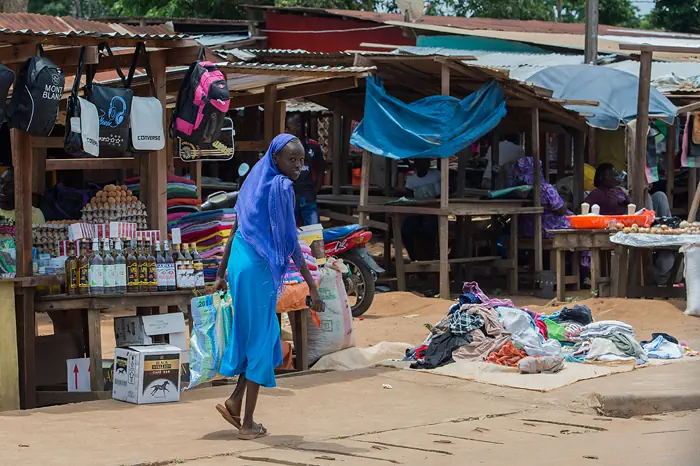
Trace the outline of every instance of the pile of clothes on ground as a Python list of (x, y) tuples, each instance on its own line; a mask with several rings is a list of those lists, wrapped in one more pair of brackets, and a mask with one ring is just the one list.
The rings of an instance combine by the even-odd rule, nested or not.
[[(199, 212), (201, 203), (201, 199), (199, 199), (195, 182), (187, 178), (174, 175), (168, 175), (167, 180), (167, 210), (168, 230), (170, 231), (175, 223), (181, 218), (193, 213)], [(127, 189), (131, 190), (133, 194), (138, 197), (140, 189), (140, 177), (137, 176), (126, 180)]]
[(219, 209), (210, 211), (198, 212), (181, 217), (170, 225), (174, 228), (180, 228), (183, 243), (195, 243), (203, 262), (205, 283), (209, 285), (215, 282), (218, 268), (235, 219), (235, 209)]
[(594, 321), (590, 308), (578, 305), (564, 308), (550, 315), (541, 314), (525, 308), (517, 309), (509, 299), (491, 299), (482, 292), (476, 282), (465, 283), (458, 303), (451, 307), (446, 317), (430, 329), (430, 333), (422, 344), (407, 351), (405, 360), (412, 361), (412, 368), (431, 369), (460, 360), (487, 362), (517, 368), (523, 373), (554, 373), (562, 369), (565, 362), (621, 361), (628, 360), (644, 365), (651, 358), (674, 359), (694, 352), (680, 344), (673, 336), (661, 333), (653, 334), (651, 341), (639, 343), (635, 337), (633, 328), (625, 323), (616, 321)]

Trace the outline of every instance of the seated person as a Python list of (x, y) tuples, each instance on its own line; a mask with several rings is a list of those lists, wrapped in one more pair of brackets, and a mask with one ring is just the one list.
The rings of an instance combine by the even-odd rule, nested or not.
[[(14, 172), (13, 168), (9, 168), (0, 175), (0, 215), (10, 220), (15, 220), (15, 203), (14, 180)], [(32, 225), (41, 224), (45, 223), (45, 219), (41, 210), (35, 207), (32, 207)]]
[[(627, 205), (631, 203), (631, 199), (625, 190), (619, 186), (619, 176), (613, 165), (608, 163), (601, 163), (596, 170), (594, 181), (595, 188), (586, 198), (586, 202), (591, 205), (597, 204), (600, 208), (600, 215), (627, 215)], [(653, 278), (655, 284), (660, 285), (666, 284), (670, 277), (670, 273), (675, 261), (675, 255), (672, 251), (663, 250), (655, 252)], [(656, 217), (664, 217), (672, 215), (668, 199), (665, 193), (660, 190), (651, 195), (647, 194), (645, 207), (655, 212)]]
[[(402, 226), (402, 240), (411, 260), (431, 260), (435, 259), (438, 230), (438, 217), (433, 215), (417, 215), (404, 218)], [(405, 184), (405, 197), (419, 200), (434, 199), (440, 195), (441, 187), (441, 174), (439, 170), (431, 168), (431, 159), (416, 159), (413, 164), (414, 170), (407, 178)]]
[[(564, 201), (556, 190), (553, 185), (545, 182), (544, 176), (541, 172), (541, 204), (544, 210), (542, 215), (543, 237), (550, 238), (553, 236), (548, 230), (568, 229), (570, 225), (566, 215), (571, 215), (566, 206)], [(525, 157), (518, 160), (515, 166), (513, 174), (513, 181), (515, 186), (527, 185), (534, 186), (534, 165), (532, 157)], [(519, 227), (521, 236), (530, 238), (534, 237), (534, 215), (529, 214), (519, 216), (520, 220)]]
[[(492, 190), (492, 178), (495, 174), (496, 180), (498, 180), (500, 171), (507, 165), (512, 165), (525, 156), (524, 150), (519, 144), (519, 134), (507, 135), (503, 140), (499, 142), (499, 155), (498, 166), (494, 168), (495, 173), (492, 173), (492, 149), (490, 146), (486, 154), (487, 164), (482, 181), (482, 189)], [(506, 185), (500, 185), (496, 182), (496, 189), (503, 189), (509, 187)]]

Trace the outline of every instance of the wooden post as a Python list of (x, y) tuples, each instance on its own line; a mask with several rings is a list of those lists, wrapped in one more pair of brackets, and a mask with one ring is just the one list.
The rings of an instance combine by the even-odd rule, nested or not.
[(587, 157), (586, 162), (590, 165), (596, 168), (597, 164), (596, 145), (597, 147), (596, 138), (596, 128), (589, 126), (587, 128), (587, 134), (588, 146)]
[[(689, 208), (689, 212), (688, 219), (689, 222), (695, 222), (698, 210), (700, 207), (700, 189), (697, 185), (693, 185), (694, 189), (694, 196)], [(697, 169), (692, 169), (695, 170)]]
[[(159, 230), (161, 239), (167, 238), (167, 175), (168, 171), (167, 162), (168, 152), (167, 147), (147, 156), (149, 168), (148, 192), (148, 217), (151, 228)], [(150, 54), (150, 62), (157, 97), (165, 109), (167, 100), (166, 83), (166, 59), (165, 52), (155, 52)], [(167, 117), (164, 111), (163, 120), (164, 127), (167, 127)]]
[(495, 190), (497, 186), (497, 180), (494, 174), (500, 165), (500, 138), (498, 128), (494, 128), (492, 132), (491, 139), (491, 185), (489, 189)]
[[(531, 109), (531, 155), (533, 158), (534, 180), (533, 187), (533, 198), (535, 207), (541, 207), (541, 170), (539, 144), (539, 112), (537, 107)], [(536, 213), (534, 219), (534, 242), (535, 264), (536, 279), (539, 280), (541, 271), (543, 270), (543, 253), (542, 236), (543, 232), (542, 225), (542, 213)]]
[[(696, 191), (698, 190), (698, 183), (697, 168), (690, 168), (688, 174), (688, 197), (689, 215), (693, 209), (692, 205), (695, 204), (696, 206), (695, 210), (697, 211)], [(695, 218), (695, 212), (693, 212), (693, 218)]]
[(274, 126), (275, 136), (284, 133), (286, 128), (286, 101), (279, 101), (275, 103), (275, 121)]
[(675, 181), (675, 157), (677, 148), (676, 143), (677, 129), (675, 119), (674, 124), (668, 128), (667, 140), (666, 163), (667, 184), (666, 189), (666, 193), (671, 211), (673, 211), (674, 202), (673, 201), (673, 196)]
[[(370, 176), (371, 154), (367, 151), (363, 151), (362, 156), (361, 181), (360, 194), (360, 207), (366, 207), (368, 204), (368, 200), (370, 180)], [(359, 221), (360, 225), (365, 226), (367, 225), (368, 216), (368, 212), (361, 211), (359, 215)]]
[(540, 134), (540, 147), (544, 149), (543, 151), (542, 160), (544, 176), (544, 180), (542, 181), (549, 183), (550, 175), (549, 177), (550, 157), (550, 146), (549, 135), (546, 131)]
[(599, 6), (599, 0), (586, 0), (585, 5), (586, 9), (585, 20), (585, 37), (584, 60), (584, 64), (597, 64), (598, 38)]
[(200, 200), (202, 197), (202, 161), (197, 161), (193, 163), (194, 172), (192, 176), (194, 182), (195, 182), (197, 190), (197, 196)]
[(340, 165), (341, 175), (340, 179), (342, 185), (350, 184), (350, 182), (348, 166), (350, 154), (350, 141), (352, 130), (352, 118), (343, 115), (342, 122), (342, 131), (341, 150)]
[[(16, 277), (29, 277), (33, 275), (32, 262), (32, 205), (31, 201), (32, 145), (31, 136), (16, 129), (11, 129), (11, 143), (13, 164), (14, 168), (15, 219)], [(20, 363), (20, 396), (21, 404), (24, 409), (34, 408), (36, 404), (36, 393), (35, 372), (36, 368), (35, 353), (36, 325), (34, 306), (34, 288), (22, 288), (21, 293), (15, 296), (17, 328), (18, 355)]]
[(574, 202), (573, 208), (575, 212), (580, 212), (579, 208), (584, 199), (584, 150), (585, 144), (583, 131), (577, 131), (574, 137), (574, 152), (573, 156), (574, 166), (573, 194)]
[[(166, 156), (167, 164), (167, 171), (168, 175), (175, 175), (175, 161), (176, 145), (178, 144), (177, 139), (170, 139), (167, 135), (167, 128), (166, 130), (166, 144), (167, 158)], [(167, 115), (166, 120), (167, 122)]]
[[(450, 299), (450, 288), (448, 244), (448, 238), (449, 220), (447, 214), (439, 215), (439, 244), (440, 266), (440, 297), (443, 299)], [(449, 206), (449, 157), (441, 158), (441, 185), (440, 206), (442, 210), (447, 210)], [(450, 69), (446, 66), (442, 64), (441, 73), (441, 94), (444, 96), (450, 96)]]
[(269, 85), (265, 87), (264, 94), (264, 137), (267, 145), (269, 145), (275, 136), (275, 110), (277, 99), (277, 89), (275, 85)]
[(650, 96), (650, 89), (652, 58), (653, 53), (651, 47), (643, 44), (641, 48), (637, 115), (634, 159), (631, 164), (630, 190), (633, 204), (640, 208), (646, 205), (646, 194), (647, 186), (645, 173), (646, 159), (646, 143), (648, 128), (649, 117), (648, 113)]
[(332, 170), (332, 195), (340, 195), (341, 191), (341, 174), (343, 169), (341, 152), (342, 136), (341, 132), (342, 128), (342, 119), (340, 113), (334, 110), (332, 117), (330, 132), (331, 136)]

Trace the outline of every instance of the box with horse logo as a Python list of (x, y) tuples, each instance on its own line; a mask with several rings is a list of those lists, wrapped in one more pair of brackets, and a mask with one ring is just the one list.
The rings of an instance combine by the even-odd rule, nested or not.
[(153, 345), (149, 346), (133, 346), (115, 349), (115, 355), (113, 377), (113, 399), (136, 404), (148, 404), (180, 401), (180, 389), (181, 349), (171, 345)]

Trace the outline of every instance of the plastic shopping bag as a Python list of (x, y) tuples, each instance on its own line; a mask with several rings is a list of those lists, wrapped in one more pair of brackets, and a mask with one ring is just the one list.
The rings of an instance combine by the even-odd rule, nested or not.
[(218, 372), (221, 364), (222, 358), (232, 331), (232, 317), (233, 312), (230, 294), (218, 292), (214, 294), (193, 298), (191, 302), (192, 321), (193, 323), (190, 341), (190, 382), (187, 389), (191, 389), (198, 385), (221, 378)]
[(700, 317), (700, 245), (696, 244), (682, 246), (680, 250), (685, 255), (684, 266), (685, 285), (687, 294), (687, 306), (685, 314), (691, 316)]

